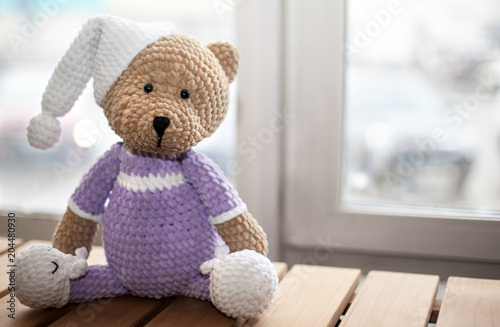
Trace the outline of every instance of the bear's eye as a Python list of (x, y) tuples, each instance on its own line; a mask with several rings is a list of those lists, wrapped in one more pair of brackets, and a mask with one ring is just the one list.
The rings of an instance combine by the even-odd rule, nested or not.
[(144, 91), (147, 93), (149, 93), (153, 91), (153, 85), (150, 83), (148, 83), (144, 85)]
[(185, 89), (184, 88), (181, 92), (181, 98), (186, 99), (188, 99), (190, 95), (189, 91)]
[(51, 264), (52, 262), (55, 266), (55, 268), (52, 272), (53, 275), (57, 270), (59, 266), (56, 262), (51, 261)]

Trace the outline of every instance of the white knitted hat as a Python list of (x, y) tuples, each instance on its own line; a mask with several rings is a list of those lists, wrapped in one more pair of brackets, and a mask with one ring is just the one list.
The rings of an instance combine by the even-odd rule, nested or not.
[(59, 140), (61, 132), (60, 122), (55, 118), (65, 115), (72, 107), (82, 92), (91, 76), (94, 76), (94, 94), (96, 102), (100, 105), (113, 84), (121, 75), (138, 53), (152, 43), (174, 32), (175, 26), (171, 22), (151, 23), (139, 23), (108, 15), (101, 15), (90, 19), (84, 26), (59, 63), (50, 80), (43, 96), (42, 105), (42, 113), (31, 119), (28, 128), (28, 141), (34, 148), (47, 149), (55, 145)]

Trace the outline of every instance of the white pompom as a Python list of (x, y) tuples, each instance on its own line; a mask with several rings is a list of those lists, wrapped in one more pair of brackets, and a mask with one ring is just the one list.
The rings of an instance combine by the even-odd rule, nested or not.
[(276, 271), (269, 259), (262, 255), (252, 250), (245, 250), (232, 253), (220, 259), (211, 259), (212, 269), (210, 276), (210, 297), (213, 304), (221, 311), (227, 315), (234, 318), (250, 318), (258, 315), (264, 312), (272, 303), (276, 294), (278, 285), (278, 279)]
[(27, 129), (28, 140), (30, 145), (36, 148), (41, 149), (47, 149), (52, 147), (59, 141), (61, 133), (61, 126), (59, 121), (53, 116), (49, 114), (42, 113), (32, 118)]

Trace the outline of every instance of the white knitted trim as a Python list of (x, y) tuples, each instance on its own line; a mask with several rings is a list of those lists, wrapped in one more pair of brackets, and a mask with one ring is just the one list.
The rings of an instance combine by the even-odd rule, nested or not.
[(135, 192), (139, 191), (144, 192), (148, 190), (154, 193), (156, 189), (161, 190), (165, 188), (171, 190), (173, 186), (178, 186), (186, 182), (186, 178), (182, 173), (178, 173), (168, 174), (164, 176), (150, 174), (144, 177), (133, 175), (129, 175), (121, 171), (118, 175), (117, 180), (118, 184), (128, 190)]
[(83, 210), (71, 199), (70, 199), (68, 203), (68, 207), (76, 214), (80, 217), (83, 218), (93, 221), (97, 223), (102, 223), (103, 214), (94, 215)]
[(209, 217), (211, 225), (217, 225), (223, 223), (232, 219), (244, 213), (248, 212), (247, 207), (245, 203), (242, 203), (242, 205), (238, 206), (215, 217), (211, 216)]

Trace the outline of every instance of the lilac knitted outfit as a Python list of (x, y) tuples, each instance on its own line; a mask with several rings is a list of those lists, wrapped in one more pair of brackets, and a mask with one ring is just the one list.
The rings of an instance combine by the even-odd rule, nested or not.
[[(246, 207), (217, 166), (209, 158), (192, 150), (176, 155), (153, 155), (134, 150), (122, 143), (117, 143), (97, 162), (85, 176), (71, 198), (69, 205), (72, 210), (81, 217), (103, 223), (103, 239), (106, 256), (109, 266), (91, 266), (85, 275), (71, 282), (70, 302), (90, 301), (97, 298), (110, 297), (129, 293), (138, 296), (158, 298), (179, 295), (209, 299), (209, 275), (202, 275), (199, 268), (202, 263), (213, 258), (215, 246), (224, 243), (213, 225), (224, 222), (246, 212)], [(104, 211), (108, 196), (109, 202)]]

